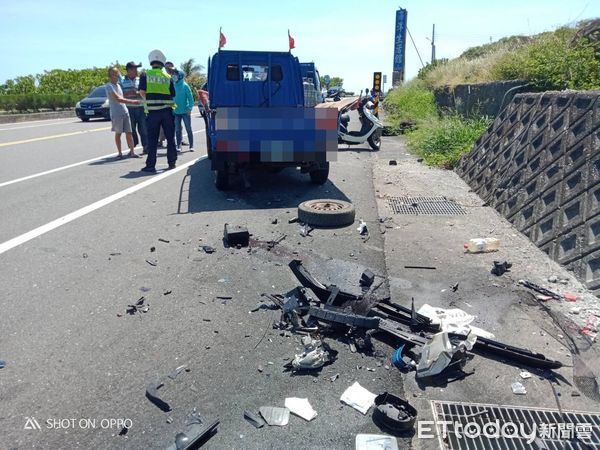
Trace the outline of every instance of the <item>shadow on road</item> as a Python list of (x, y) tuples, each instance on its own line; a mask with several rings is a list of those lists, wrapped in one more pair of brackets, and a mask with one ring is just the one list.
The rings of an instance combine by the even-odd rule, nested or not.
[(335, 184), (330, 181), (321, 186), (312, 185), (308, 174), (302, 174), (293, 168), (289, 168), (277, 173), (272, 173), (257, 168), (247, 171), (247, 178), (251, 187), (247, 189), (242, 189), (242, 182), (236, 177), (231, 178), (231, 189), (226, 191), (218, 191), (214, 184), (214, 174), (211, 169), (209, 159), (204, 159), (189, 167), (181, 185), (178, 209), (179, 214), (219, 211), (253, 209), (295, 208), (303, 201), (319, 198), (328, 198), (349, 201), (348, 197)]

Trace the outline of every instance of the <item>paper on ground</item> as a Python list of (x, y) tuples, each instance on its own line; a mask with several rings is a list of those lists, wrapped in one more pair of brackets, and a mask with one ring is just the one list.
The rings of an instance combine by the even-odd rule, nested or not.
[(365, 415), (374, 403), (376, 395), (364, 388), (357, 382), (356, 382), (345, 390), (340, 399), (342, 401)]
[(317, 412), (313, 409), (309, 402), (307, 398), (285, 398), (285, 407), (289, 409), (291, 413), (292, 413), (302, 418), (307, 421), (311, 421), (313, 419), (317, 416)]
[(496, 336), (491, 333), (475, 326), (470, 325), (475, 317), (458, 308), (450, 309), (445, 309), (425, 304), (416, 312), (431, 319), (433, 325), (439, 324), (442, 331), (466, 335), (472, 332), (477, 336), (492, 339)]

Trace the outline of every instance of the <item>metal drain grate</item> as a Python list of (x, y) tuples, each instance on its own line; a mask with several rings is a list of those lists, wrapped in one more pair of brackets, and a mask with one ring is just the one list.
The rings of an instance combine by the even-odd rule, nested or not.
[(444, 197), (388, 197), (388, 204), (390, 208), (395, 214), (416, 215), (463, 215), (467, 213), (455, 202)]
[[(440, 446), (442, 450), (527, 449), (549, 450), (586, 449), (600, 449), (600, 413), (566, 411), (560, 412), (554, 409), (505, 406), (458, 402), (431, 401)], [(505, 427), (505, 432), (497, 435), (494, 426), (500, 430)], [(445, 422), (446, 437), (442, 436)], [(512, 429), (510, 424), (514, 424), (519, 428)], [(487, 433), (477, 431), (487, 429)]]

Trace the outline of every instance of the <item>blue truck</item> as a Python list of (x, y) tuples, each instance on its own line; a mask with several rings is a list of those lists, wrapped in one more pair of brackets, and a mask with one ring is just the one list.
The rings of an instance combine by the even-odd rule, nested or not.
[(208, 64), (208, 86), (210, 109), (207, 115), (207, 147), (217, 189), (221, 190), (229, 188), (230, 177), (250, 166), (260, 166), (275, 171), (287, 167), (299, 167), (303, 173), (309, 173), (312, 183), (323, 184), (328, 180), (329, 162), (337, 158), (338, 109), (304, 106), (304, 95), (301, 66), (297, 58), (288, 52), (248, 51), (229, 51), (221, 50), (210, 58)]

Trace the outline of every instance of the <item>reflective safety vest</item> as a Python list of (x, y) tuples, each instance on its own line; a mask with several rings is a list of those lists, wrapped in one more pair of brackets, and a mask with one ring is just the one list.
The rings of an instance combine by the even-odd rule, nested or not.
[(146, 97), (145, 108), (146, 112), (168, 108), (173, 108), (175, 105), (170, 92), (171, 77), (161, 69), (151, 69), (146, 71)]

